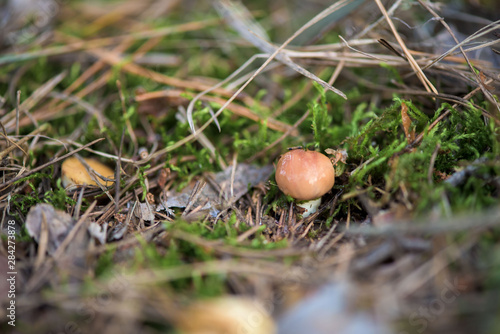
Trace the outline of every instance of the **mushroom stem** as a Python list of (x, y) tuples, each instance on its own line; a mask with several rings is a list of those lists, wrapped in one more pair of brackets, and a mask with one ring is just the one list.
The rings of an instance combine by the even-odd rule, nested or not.
[(297, 202), (297, 206), (303, 208), (304, 212), (302, 213), (302, 217), (305, 218), (312, 214), (316, 212), (318, 208), (321, 203), (321, 197), (309, 201), (305, 201)]

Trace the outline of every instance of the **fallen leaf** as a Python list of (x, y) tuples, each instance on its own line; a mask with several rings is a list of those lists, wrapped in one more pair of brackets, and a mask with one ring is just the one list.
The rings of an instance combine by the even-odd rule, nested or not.
[(410, 131), (411, 126), (412, 122), (410, 118), (407, 113), (408, 108), (406, 104), (402, 101), (401, 107), (401, 111), (402, 123), (406, 138), (408, 143), (410, 143), (414, 141), (415, 137), (415, 133), (414, 129)]
[(341, 176), (344, 172), (346, 168), (346, 166), (348, 155), (347, 151), (344, 149), (335, 150), (335, 149), (328, 148), (324, 151), (329, 155), (334, 157), (330, 157), (330, 159), (335, 169), (335, 176), (337, 177)]
[(345, 165), (348, 157), (347, 151), (344, 149), (337, 150), (329, 148), (328, 148), (324, 151), (329, 155), (333, 155), (333, 158), (329, 158), (332, 160), (332, 164), (335, 166), (338, 162), (344, 163)]
[(155, 218), (155, 213), (154, 215), (155, 209), (155, 205), (144, 202), (145, 203), (140, 203), (134, 212), (135, 216), (140, 219), (144, 221), (148, 221), (153, 222)]
[(52, 205), (43, 203), (45, 204), (38, 204), (30, 209), (26, 221), (26, 227), (29, 235), (39, 242), (41, 233), (41, 229), (43, 218), (46, 221), (48, 229), (48, 241), (47, 250), (49, 254), (53, 255), (73, 227), (75, 222), (71, 216), (63, 211), (55, 209)]
[(106, 243), (107, 228), (107, 224), (100, 225), (94, 222), (93, 222), (88, 226), (88, 231), (91, 237), (95, 238), (97, 240), (103, 245)]

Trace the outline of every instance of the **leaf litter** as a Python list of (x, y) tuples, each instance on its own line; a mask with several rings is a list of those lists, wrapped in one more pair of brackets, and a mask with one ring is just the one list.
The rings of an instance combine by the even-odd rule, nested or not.
[[(18, 322), (28, 328), (35, 320), (38, 332), (61, 331), (70, 323), (80, 332), (159, 333), (181, 328), (186, 332), (200, 332), (181, 323), (187, 313), (192, 324), (203, 323), (209, 314), (214, 333), (243, 328), (261, 333), (400, 332), (477, 332), (480, 321), (486, 333), (498, 333), (497, 306), (499, 255), (498, 221), (499, 123), (497, 42), (499, 22), (470, 3), (464, 10), (418, 1), (410, 6), (399, 0), (386, 9), (381, 1), (340, 1), (334, 4), (306, 3), (298, 10), (290, 3), (273, 6), (219, 0), (205, 10), (201, 21), (180, 2), (113, 3), (106, 6), (60, 3), (60, 16), (50, 15), (49, 24), (23, 35), (22, 23), (7, 9), (14, 1), (0, 7), (11, 26), (0, 55), (2, 95), (0, 100), (2, 179), (0, 193), (3, 234), (10, 219), (17, 224), (16, 261), (19, 267)], [(300, 145), (326, 152), (336, 164), (337, 181), (317, 213), (304, 219), (297, 215), (292, 201), (280, 194), (274, 182), (272, 162), (289, 147)], [(61, 160), (76, 154), (95, 154), (118, 171), (116, 184), (108, 189), (66, 191), (59, 182)], [(229, 310), (246, 309), (247, 316), (229, 316)], [(2, 322), (1, 331), (12, 329)]]

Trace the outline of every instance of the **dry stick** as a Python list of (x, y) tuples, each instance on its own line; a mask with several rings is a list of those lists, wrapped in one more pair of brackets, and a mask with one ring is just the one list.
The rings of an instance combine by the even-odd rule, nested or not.
[(85, 186), (82, 186), (78, 194), (78, 196), (74, 211), (73, 218), (78, 219), (78, 218), (80, 215), (81, 207), (85, 190)]
[(48, 228), (48, 224), (45, 213), (42, 210), (41, 214), (42, 216), (40, 230), (40, 237), (38, 241), (38, 250), (36, 258), (34, 265), (34, 271), (36, 272), (45, 261), (47, 248), (48, 248), (49, 232)]
[(125, 103), (125, 98), (123, 92), (122, 86), (120, 80), (116, 80), (116, 85), (118, 89), (119, 96), (121, 104), (123, 118), (125, 119), (126, 128), (127, 128), (130, 138), (131, 139), (134, 146), (133, 156), (137, 155), (138, 149), (138, 142), (131, 124), (129, 117), (127, 117), (127, 111)]
[[(69, 94), (84, 83), (87, 80), (106, 65), (106, 62), (99, 60), (89, 68), (66, 89), (63, 93)], [(141, 46), (133, 55), (133, 59), (145, 53), (151, 49), (155, 46), (161, 41), (160, 37), (156, 37), (148, 41)], [(132, 46), (134, 42), (134, 38), (125, 39), (125, 40), (115, 48), (111, 51), (120, 53)], [(113, 71), (108, 70), (102, 75), (107, 77)], [(130, 30), (134, 30), (135, 26), (144, 26), (139, 24), (135, 24)], [(107, 80), (102, 82), (104, 84)]]
[(115, 213), (119, 212), (120, 191), (121, 173), (121, 163), (123, 147), (124, 143), (125, 133), (125, 129), (123, 129), (121, 136), (120, 143), (118, 151), (118, 158), (116, 162), (115, 177), (115, 195), (114, 199), (115, 203)]
[(2, 130), (2, 135), (5, 139), (7, 147), (7, 148), (10, 147), (11, 143), (11, 140), (7, 137), (9, 137), (5, 128), (3, 124), (3, 123), (0, 122), (0, 126)]
[(90, 206), (89, 206), (85, 212), (71, 230), (64, 240), (60, 245), (56, 251), (53, 256), (54, 260), (58, 260), (58, 258), (62, 256), (65, 252), (66, 248), (71, 242), (74, 238), (78, 232), (79, 228), (86, 222), (89, 216), (93, 211), (97, 203), (97, 201), (93, 201)]
[(77, 154), (75, 156), (78, 160), (84, 167), (86, 169), (87, 173), (91, 178), (103, 192), (107, 195), (112, 203), (113, 199), (108, 190), (100, 181), (99, 179), (100, 179), (106, 182), (106, 183), (110, 181), (113, 182), (116, 180), (112, 179), (111, 179), (100, 174), (91, 167), (82, 157)]
[(237, 164), (238, 163), (237, 158), (238, 154), (237, 151), (236, 151), (233, 156), (233, 162), (231, 174), (231, 179), (230, 190), (231, 198), (235, 197), (234, 196), (234, 181)]
[(21, 91), (19, 90), (17, 91), (16, 102), (16, 118), (15, 133), (17, 137), (19, 134), (19, 107), (20, 103)]
[[(455, 103), (453, 106), (454, 108), (459, 105), (468, 106), (470, 105), (477, 109), (481, 112), (483, 116), (488, 117), (493, 121), (500, 126), (500, 120), (494, 117), (490, 114), (482, 107), (467, 100), (472, 95), (478, 92), (480, 89), (479, 87), (463, 98), (448, 94), (436, 94), (424, 91), (416, 90), (387, 89), (386, 87), (382, 87), (374, 84), (366, 80), (361, 78), (356, 78), (360, 81), (366, 86), (371, 88), (390, 92), (396, 94), (403, 95), (401, 94), (420, 96), (428, 96)], [(490, 79), (484, 83), (488, 85), (496, 79)], [(438, 122), (434, 122), (433, 127)], [(413, 141), (412, 145), (417, 142)]]
[[(198, 83), (193, 83), (189, 81), (186, 81), (172, 77), (167, 76), (151, 70), (146, 69), (138, 65), (131, 63), (123, 64), (123, 59), (118, 55), (110, 52), (106, 52), (99, 50), (91, 50), (90, 53), (94, 54), (111, 65), (117, 66), (121, 66), (122, 69), (130, 73), (149, 78), (157, 82), (183, 88), (189, 88), (197, 90), (206, 89), (211, 87), (204, 84)], [(231, 102), (241, 91), (236, 94), (232, 95), (232, 92), (222, 89), (218, 89), (213, 91), (225, 96), (232, 96)], [(255, 104), (253, 99), (249, 97), (240, 97), (247, 105)], [(188, 141), (182, 142), (181, 145), (193, 139), (191, 137)], [(149, 161), (150, 157), (148, 157), (146, 161)], [(213, 116), (217, 117), (220, 113)], [(219, 111), (223, 111), (222, 107)], [(212, 118), (208, 124), (212, 122)], [(273, 122), (277, 124), (277, 121)], [(173, 148), (179, 147), (177, 146)]]
[[(391, 291), (397, 295), (400, 299), (404, 299), (413, 293), (419, 288), (447, 267), (453, 262), (457, 260), (472, 247), (476, 244), (478, 237), (477, 235), (473, 235), (470, 239), (458, 245), (451, 245), (441, 250), (432, 258), (414, 270), (409, 274), (405, 275), (394, 289), (393, 281), (390, 283), (391, 287), (387, 287)], [(436, 258), (440, 260), (438, 266), (435, 265), (436, 262)]]
[(263, 227), (260, 225), (255, 225), (250, 229), (238, 236), (236, 240), (238, 244), (242, 242), (249, 237), (255, 233), (260, 229)]
[(313, 86), (312, 81), (307, 81), (305, 85), (288, 100), (282, 105), (282, 107), (276, 109), (276, 110), (271, 116), (275, 118), (279, 116), (296, 104), (310, 91)]
[[(80, 76), (71, 86), (67, 88), (64, 92), (70, 93), (77, 88), (82, 84), (91, 76), (107, 64), (103, 61), (99, 61), (95, 63)], [(81, 98), (85, 96), (91, 92), (107, 83), (108, 78), (110, 77), (112, 72), (111, 70), (107, 70), (98, 80), (94, 81), (89, 85), (76, 94), (76, 96)], [(159, 38), (156, 38), (141, 46), (137, 52), (145, 52), (159, 42)], [(132, 40), (125, 40), (122, 44), (112, 50), (118, 52), (119, 52), (128, 48), (132, 43)], [(67, 101), (61, 103), (56, 107), (50, 109), (49, 113), (55, 114), (68, 105)], [(95, 112), (99, 121), (101, 118), (101, 113)], [(100, 127), (102, 128), (103, 121), (100, 121)], [(119, 187), (118, 183), (114, 184)], [(48, 106), (52, 105), (49, 102)], [(156, 44), (153, 42), (152, 41), (156, 41)], [(59, 152), (56, 154), (59, 155)], [(120, 173), (120, 170), (117, 171)], [(119, 195), (117, 194), (115, 197)]]
[(500, 222), (498, 218), (500, 214), (500, 210), (496, 208), (477, 213), (466, 215), (455, 216), (432, 221), (404, 220), (395, 221), (393, 225), (382, 228), (370, 226), (356, 226), (344, 231), (350, 235), (379, 236), (395, 236), (412, 234), (413, 235), (435, 235), (445, 233), (457, 233), (465, 231), (470, 231), (474, 229), (486, 229), (500, 226)]
[(392, 21), (383, 5), (380, 0), (374, 0), (384, 16), (392, 31), (395, 37), (402, 49), (411, 67), (426, 89), (427, 91), (431, 91), (437, 94), (438, 92), (422, 71), (418, 64), (413, 57), (407, 48), (404, 42), (397, 31)]
[[(99, 151), (96, 151), (92, 149), (88, 148), (86, 148), (85, 151), (110, 159), (117, 160), (119, 159), (119, 157), (115, 155)], [(74, 146), (78, 147), (82, 147), (83, 145), (79, 143), (75, 142), (71, 140), (67, 140), (66, 142)], [(133, 163), (136, 161), (134, 160), (121, 157), (120, 161), (121, 160), (123, 162), (129, 163)]]
[[(111, 202), (106, 205), (102, 211), (104, 212), (102, 216), (98, 219), (97, 223), (100, 224), (106, 219), (111, 216), (112, 212), (113, 212), (112, 208), (114, 204)], [(128, 184), (120, 191), (120, 197), (125, 195), (127, 191), (131, 188), (138, 179), (137, 174), (135, 176), (131, 177), (127, 180)], [(158, 165), (147, 170), (145, 174), (148, 176), (165, 167), (161, 164)], [(131, 193), (130, 195), (123, 198), (120, 201), (124, 204), (129, 200), (133, 198)], [(138, 189), (133, 193), (137, 192), (138, 193), (142, 191), (142, 189)]]
[[(0, 133), (0, 137), (1, 136), (5, 138), (7, 144), (7, 148), (3, 151), (0, 152), (0, 159), (2, 159), (7, 156), (10, 152), (17, 148), (26, 156), (28, 156), (28, 154), (20, 145), (20, 144), (24, 143), (20, 141), (20, 143), (15, 142), (9, 138), (10, 137), (4, 134), (5, 133), (6, 133), (5, 128), (2, 127), (4, 132), (4, 133)], [(30, 138), (29, 137), (25, 137), (21, 139), (26, 141)]]
[(314, 250), (317, 253), (326, 243), (329, 240), (333, 233), (336, 229), (338, 225), (338, 222), (335, 222), (329, 230), (326, 235), (322, 237), (319, 241), (315, 243), (311, 243), (309, 247), (310, 250)]
[(46, 163), (33, 169), (22, 175), (16, 177), (2, 184), (3, 187), (0, 189), (0, 193), (7, 189), (10, 185), (39, 171), (66, 158), (99, 142), (105, 139), (106, 138), (99, 138), (79, 148), (64, 155)]
[[(337, 36), (340, 38), (345, 45), (347, 47), (351, 50), (355, 52), (363, 55), (367, 57), (367, 58), (371, 58), (380, 61), (386, 61), (382, 58), (380, 58), (374, 55), (372, 55), (363, 51), (356, 49), (349, 45), (349, 44), (341, 35)], [(345, 63), (345, 59), (340, 61), (344, 61)]]
[[(228, 89), (233, 90), (235, 89), (246, 81), (252, 75), (251, 71), (230, 82), (226, 87)], [(272, 63), (264, 69), (262, 73), (267, 72), (269, 72), (276, 69), (281, 66), (283, 65), (279, 63)], [(249, 59), (249, 60), (255, 57), (257, 58), (261, 58), (265, 59), (270, 55), (268, 54), (257, 54), (253, 56)], [(248, 61), (237, 70), (240, 70), (249, 66), (251, 64), (246, 64), (250, 61)], [(234, 72), (230, 75), (230, 76), (223, 80), (226, 81), (228, 79), (232, 80)]]

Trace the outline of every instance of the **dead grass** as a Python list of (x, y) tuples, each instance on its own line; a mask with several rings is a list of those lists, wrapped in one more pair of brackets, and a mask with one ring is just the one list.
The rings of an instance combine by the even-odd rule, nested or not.
[[(232, 294), (258, 299), (276, 319), (325, 284), (347, 284), (351, 289), (342, 311), (351, 316), (364, 309), (379, 326), (409, 333), (471, 332), (494, 333), (499, 330), (497, 298), (500, 290), (499, 197), (499, 47), (500, 20), (479, 25), (462, 20), (464, 27), (475, 31), (465, 36), (447, 19), (446, 6), (420, 1), (416, 3), (345, 0), (297, 15), (294, 6), (313, 8), (320, 4), (243, 4), (224, 0), (213, 2), (220, 15), (206, 3), (192, 9), (190, 2), (172, 1), (116, 2), (103, 4), (57, 3), (59, 14), (26, 42), (20, 32), (31, 24), (11, 25), (16, 39), (5, 39), (0, 58), (0, 103), (2, 182), (0, 188), (3, 240), (0, 257), (8, 259), (8, 222), (15, 221), (16, 331), (30, 333), (68, 332), (141, 333), (173, 332), (183, 308), (201, 298)], [(305, 219), (297, 215), (293, 204), (278, 192), (268, 166), (260, 169), (249, 163), (269, 166), (289, 146), (346, 149), (349, 158), (331, 193), (326, 196), (319, 212)], [(89, 188), (66, 192), (59, 183), (61, 161), (77, 154), (97, 156), (116, 168), (115, 185), (107, 189)], [(55, 238), (44, 213), (36, 219), (40, 231), (36, 242), (26, 231), (29, 210), (46, 201), (59, 209), (56, 220), (68, 212), (73, 226), (57, 244), (55, 253), (46, 253)], [(482, 125), (490, 134), (480, 146), (475, 132)], [(444, 160), (456, 148), (471, 149), (452, 161)], [(6, 306), (8, 288), (2, 280), (0, 300)], [(467, 4), (476, 19), (487, 20), (473, 4)], [(422, 153), (425, 167), (407, 158)], [(451, 141), (428, 139), (449, 132)], [(5, 320), (0, 326), (4, 333), (13, 329)], [(294, 45), (294, 39), (309, 37), (303, 45)], [(269, 36), (287, 34), (282, 43)], [(314, 137), (310, 126), (325, 136)], [(394, 131), (397, 141), (387, 142)], [(324, 111), (324, 125), (317, 121)], [(483, 49), (482, 59), (474, 52)], [(359, 151), (373, 154), (359, 157)]]

